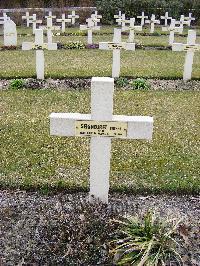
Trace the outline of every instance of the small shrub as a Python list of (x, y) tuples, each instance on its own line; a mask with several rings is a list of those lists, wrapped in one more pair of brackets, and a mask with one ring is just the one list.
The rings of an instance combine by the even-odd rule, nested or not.
[(146, 90), (150, 89), (150, 84), (148, 84), (146, 80), (141, 78), (139, 78), (137, 79), (132, 82), (131, 83), (131, 84), (133, 88), (133, 89), (140, 90)]
[(175, 220), (161, 221), (161, 219), (155, 216), (155, 213), (147, 212), (141, 221), (138, 219), (132, 217), (124, 219), (126, 221), (117, 221), (120, 225), (120, 231), (121, 237), (113, 242), (116, 246), (111, 252), (115, 254), (117, 265), (150, 265), (154, 266), (161, 265), (167, 265), (171, 262), (175, 262), (181, 265), (181, 258), (176, 249), (177, 243), (174, 238), (180, 222), (175, 222)]
[(126, 78), (121, 77), (116, 80), (116, 85), (119, 87), (126, 87), (129, 83), (128, 79)]
[(65, 44), (64, 45), (64, 49), (85, 49), (85, 44), (80, 41), (74, 41), (76, 42), (71, 41)]
[(15, 79), (10, 82), (10, 87), (9, 85), (10, 89), (16, 90), (21, 89), (24, 87), (24, 81), (21, 79)]

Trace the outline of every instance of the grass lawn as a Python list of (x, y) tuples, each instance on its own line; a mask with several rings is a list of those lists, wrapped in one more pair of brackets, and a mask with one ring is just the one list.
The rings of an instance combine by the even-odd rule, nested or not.
[[(62, 92), (51, 90), (24, 90), (14, 91), (9, 90), (0, 92), (0, 172), (0, 187), (5, 188), (40, 188), (46, 190), (53, 188), (64, 188), (68, 191), (88, 189), (89, 163), (89, 138), (65, 138), (53, 137), (49, 135), (49, 113), (54, 112), (78, 112), (85, 113), (90, 112), (90, 91), (68, 91)], [(199, 176), (200, 170), (199, 129), (198, 125), (200, 113), (199, 108), (200, 97), (199, 92), (133, 91), (116, 90), (114, 100), (114, 113), (130, 115), (150, 115), (154, 117), (154, 133), (152, 142), (141, 141), (113, 140), (112, 145), (111, 178), (111, 190), (139, 192), (153, 192), (192, 193), (199, 193), (200, 183)]]

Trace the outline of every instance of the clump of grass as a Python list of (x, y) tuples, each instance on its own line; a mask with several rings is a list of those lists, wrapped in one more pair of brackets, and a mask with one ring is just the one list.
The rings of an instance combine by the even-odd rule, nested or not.
[(116, 85), (119, 87), (125, 87), (129, 84), (129, 80), (128, 79), (123, 77), (119, 77), (116, 81)]
[(24, 86), (25, 85), (24, 80), (20, 79), (15, 79), (11, 81), (10, 84), (9, 88), (13, 90), (15, 90), (22, 89)]
[(133, 89), (140, 90), (146, 90), (150, 89), (150, 85), (147, 81), (147, 80), (140, 78), (137, 79), (132, 82), (131, 83), (131, 87), (132, 85)]
[(171, 220), (163, 221), (160, 217), (156, 217), (155, 213), (148, 211), (144, 216), (142, 220), (137, 219), (139, 218), (131, 217), (125, 218), (124, 221), (117, 221), (120, 225), (120, 235), (118, 239), (113, 241), (115, 247), (110, 251), (115, 254), (115, 257), (119, 259), (117, 259), (117, 265), (136, 265), (140, 266), (145, 265), (149, 266), (152, 265), (156, 266), (159, 265), (168, 265), (168, 263), (175, 262), (181, 265), (181, 258), (177, 251), (176, 252), (177, 243), (174, 238), (180, 221)]

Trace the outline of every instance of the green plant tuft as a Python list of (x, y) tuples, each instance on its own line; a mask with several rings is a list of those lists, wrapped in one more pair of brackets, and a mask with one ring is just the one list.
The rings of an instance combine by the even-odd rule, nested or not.
[(129, 83), (128, 79), (123, 77), (121, 77), (116, 80), (116, 85), (119, 87), (126, 87)]
[(141, 78), (139, 78), (137, 79), (132, 82), (131, 83), (131, 84), (133, 88), (133, 89), (140, 90), (146, 90), (150, 89), (150, 84), (148, 84), (146, 80)]
[(119, 238), (110, 243), (116, 245), (111, 251), (115, 256), (117, 265), (145, 265), (150, 266), (167, 265), (172, 262), (174, 262), (181, 265), (182, 260), (180, 256), (176, 250), (177, 243), (174, 238), (180, 221), (171, 220), (163, 221), (152, 212), (147, 212), (144, 216), (142, 220), (134, 217), (125, 218), (124, 221), (118, 221), (120, 228), (119, 234)]
[(25, 84), (24, 85), (24, 80), (20, 79), (15, 79), (10, 82), (10, 87), (9, 85), (10, 89), (16, 90), (21, 89), (23, 88)]

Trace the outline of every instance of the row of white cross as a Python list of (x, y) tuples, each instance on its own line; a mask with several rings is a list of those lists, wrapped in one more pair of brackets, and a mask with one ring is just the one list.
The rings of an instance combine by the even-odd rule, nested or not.
[[(112, 75), (112, 77), (119, 77), (120, 73), (120, 64), (121, 60), (120, 55), (122, 49), (128, 50), (135, 51), (135, 43), (127, 42), (121, 42), (121, 29), (114, 29), (114, 37), (112, 42), (99, 42), (99, 49), (106, 50), (112, 50), (113, 52)], [(22, 43), (22, 50), (36, 50), (36, 71), (38, 79), (44, 79), (44, 49), (51, 50), (57, 50), (57, 43), (44, 43), (43, 38), (43, 29), (35, 29), (35, 43), (27, 42)], [(172, 48), (173, 51), (186, 51), (186, 57), (185, 61), (183, 78), (185, 81), (191, 79), (192, 73), (192, 68), (194, 55), (195, 51), (200, 51), (200, 44), (196, 44), (196, 31), (190, 29), (188, 32), (187, 44), (177, 43), (173, 43)]]

